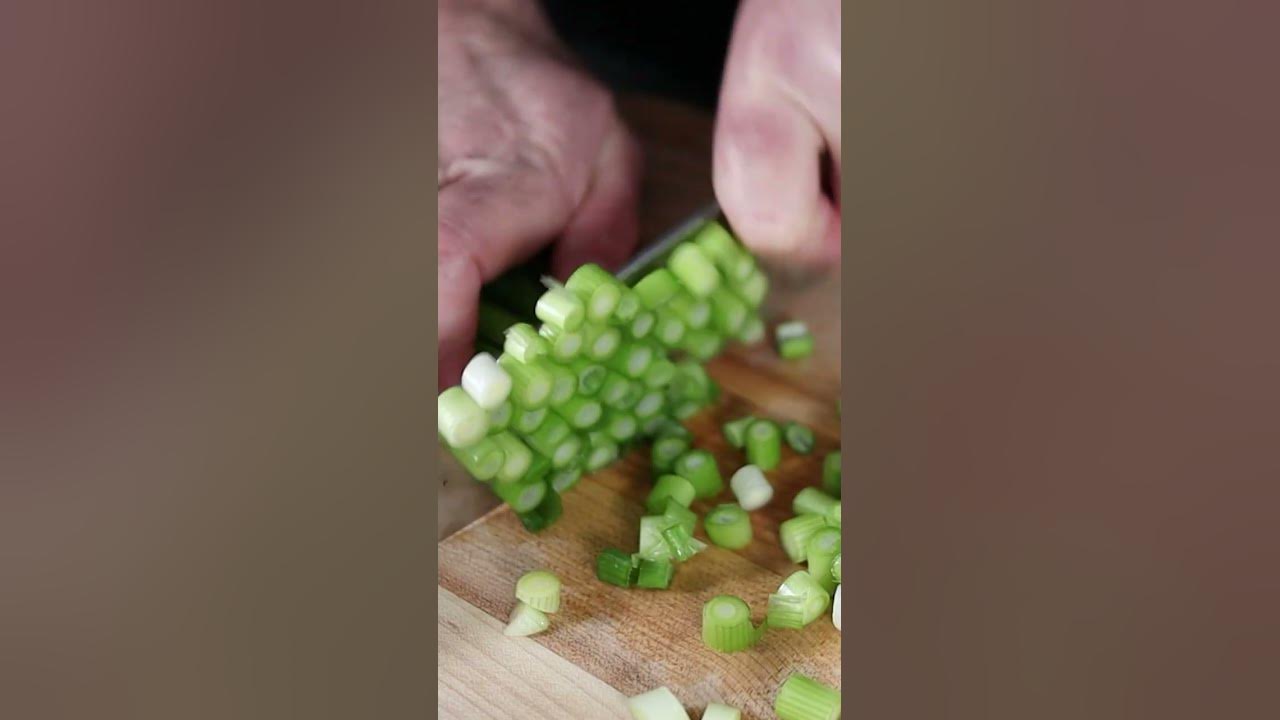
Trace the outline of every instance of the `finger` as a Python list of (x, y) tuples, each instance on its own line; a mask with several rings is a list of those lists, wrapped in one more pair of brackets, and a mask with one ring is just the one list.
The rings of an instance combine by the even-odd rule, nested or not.
[(552, 272), (562, 279), (581, 265), (594, 262), (610, 270), (616, 270), (629, 258), (637, 242), (638, 227), (637, 208), (642, 162), (639, 146), (622, 125), (617, 124), (603, 143), (587, 193), (555, 247), (552, 260)]
[(447, 248), (443, 240), (438, 255), (437, 335), (438, 341), (438, 391), (459, 384), (462, 372), (473, 353), (479, 294), (482, 281), (479, 269), (469, 254), (459, 251), (453, 242)]
[(839, 257), (840, 215), (821, 191), (819, 162), (825, 141), (810, 118), (793, 105), (784, 101), (772, 103), (741, 101), (727, 95), (717, 118), (714, 147), (713, 180), (716, 196), (733, 229), (752, 250), (760, 254), (808, 264), (828, 263)]

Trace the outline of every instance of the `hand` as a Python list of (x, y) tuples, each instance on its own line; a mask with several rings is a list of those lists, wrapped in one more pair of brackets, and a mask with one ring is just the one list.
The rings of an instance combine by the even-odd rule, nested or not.
[(636, 207), (640, 162), (639, 148), (616, 116), (610, 95), (570, 61), (533, 0), (442, 1), (439, 14), (438, 321), (440, 389), (457, 383), (472, 351), (480, 286), (557, 237), (551, 268), (560, 277), (586, 261), (616, 268), (628, 257), (636, 242)]
[[(720, 96), (714, 140), (714, 187), (723, 212), (745, 244), (762, 255), (784, 256), (799, 262), (829, 263), (840, 257), (839, 167), (840, 161), (841, 79), (840, 0), (744, 0), (736, 20)], [(830, 172), (831, 196), (823, 191), (823, 172)]]

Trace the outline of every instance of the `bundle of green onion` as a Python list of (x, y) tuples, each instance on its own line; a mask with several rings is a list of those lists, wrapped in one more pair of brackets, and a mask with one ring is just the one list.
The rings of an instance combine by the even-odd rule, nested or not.
[[(652, 439), (654, 457), (685, 482), (663, 481), (648, 506), (654, 517), (666, 517), (669, 498), (688, 508), (690, 485), (695, 498), (711, 497), (723, 486), (719, 475), (676, 429), (680, 422), (716, 400), (719, 391), (702, 366), (731, 341), (756, 342), (765, 336), (759, 313), (769, 282), (753, 258), (721, 224), (710, 221), (672, 251), (663, 266), (652, 270), (630, 286), (596, 265), (583, 265), (562, 283), (514, 272), (485, 287), (479, 308), (477, 354), (464, 370), (461, 385), (444, 390), (438, 397), (439, 435), (461, 464), (515, 511), (526, 528), (535, 533), (553, 524), (563, 511), (559, 496), (574, 486), (584, 474), (612, 464), (634, 441)], [(668, 521), (660, 527), (654, 521), (641, 553), (645, 562), (680, 561), (698, 550), (697, 541)], [(662, 569), (647, 566), (646, 583), (660, 585)]]

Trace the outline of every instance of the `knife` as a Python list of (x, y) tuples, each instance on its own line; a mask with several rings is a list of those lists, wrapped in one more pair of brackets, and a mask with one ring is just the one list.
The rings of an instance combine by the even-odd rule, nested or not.
[(678, 225), (664, 233), (652, 243), (644, 248), (617, 273), (617, 277), (627, 285), (631, 285), (647, 272), (663, 263), (674, 248), (711, 220), (722, 219), (719, 204), (713, 202), (696, 211)]

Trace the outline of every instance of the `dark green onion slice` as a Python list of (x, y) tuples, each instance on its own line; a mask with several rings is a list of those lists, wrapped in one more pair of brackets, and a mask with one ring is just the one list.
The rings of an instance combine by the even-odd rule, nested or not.
[(596, 562), (596, 575), (599, 580), (619, 587), (628, 588), (634, 584), (636, 569), (632, 562), (631, 556), (614, 548), (608, 548), (597, 555)]
[(727, 442), (734, 448), (741, 449), (745, 447), (746, 435), (746, 431), (750, 424), (757, 419), (753, 416), (749, 415), (724, 423), (722, 429), (723, 434)]
[(822, 474), (822, 487), (828, 494), (836, 498), (841, 498), (841, 452), (838, 450), (828, 454), (824, 460)]
[(538, 533), (555, 523), (562, 516), (563, 508), (560, 495), (556, 492), (550, 491), (544, 495), (543, 500), (531, 511), (520, 513), (516, 513), (523, 526), (531, 533)]
[(635, 585), (640, 588), (655, 589), (665, 589), (669, 587), (674, 574), (674, 566), (671, 562), (663, 560), (652, 561), (639, 558), (637, 567)]
[(780, 720), (838, 720), (841, 713), (841, 699), (839, 691), (822, 684), (799, 673), (792, 673), (782, 685), (775, 699), (774, 710)]
[(807, 427), (798, 423), (792, 422), (788, 422), (784, 427), (783, 431), (784, 437), (788, 445), (797, 453), (806, 454), (810, 453), (813, 449), (815, 441), (813, 432)]
[(674, 468), (675, 473), (687, 479), (693, 486), (699, 499), (704, 499), (713, 497), (722, 491), (724, 483), (714, 456), (710, 452), (703, 450), (690, 450), (675, 461)]
[(766, 419), (758, 419), (748, 426), (745, 441), (746, 455), (749, 463), (756, 466), (765, 471), (775, 469), (781, 460), (781, 441), (780, 432), (776, 424)]

